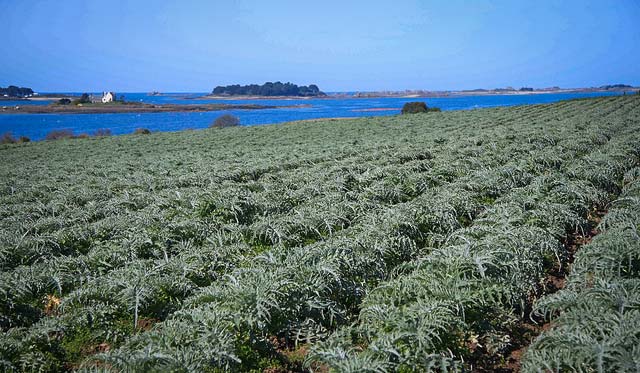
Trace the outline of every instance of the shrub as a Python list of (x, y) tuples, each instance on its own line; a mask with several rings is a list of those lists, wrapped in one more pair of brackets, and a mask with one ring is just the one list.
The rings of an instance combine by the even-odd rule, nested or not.
[(403, 106), (402, 110), (402, 114), (424, 113), (427, 112), (440, 112), (441, 110), (440, 108), (434, 107), (427, 107), (426, 103), (424, 102), (408, 102)]
[(11, 132), (5, 132), (0, 139), (0, 144), (12, 144), (17, 142), (17, 140), (13, 136)]
[(71, 100), (67, 98), (62, 98), (57, 101), (57, 104), (62, 105), (67, 105), (71, 103)]
[(80, 104), (86, 104), (91, 103), (91, 99), (89, 95), (87, 93), (83, 93), (80, 98), (77, 99), (73, 101), (73, 104), (77, 105)]
[(13, 136), (11, 132), (5, 132), (0, 138), (0, 144), (4, 144), (23, 143), (30, 142), (30, 138), (29, 138), (25, 136), (21, 136), (17, 139)]
[(152, 132), (149, 129), (145, 128), (137, 128), (136, 130), (135, 128), (134, 134), (149, 134)]
[(235, 116), (229, 114), (225, 114), (215, 119), (215, 120), (210, 126), (210, 128), (221, 128), (239, 126), (240, 124), (240, 119)]
[(45, 137), (45, 140), (55, 140), (69, 138), (74, 138), (73, 131), (66, 129), (62, 129), (64, 130), (53, 130), (48, 133)]
[(428, 110), (427, 106), (425, 102), (407, 102), (409, 103), (405, 103), (402, 109), (402, 114), (424, 113), (428, 112)]
[(87, 103), (91, 103), (91, 101), (90, 97), (87, 93), (83, 93), (78, 101), (83, 104)]
[(94, 136), (97, 137), (113, 136), (112, 135), (112, 133), (110, 129), (98, 129), (94, 132)]

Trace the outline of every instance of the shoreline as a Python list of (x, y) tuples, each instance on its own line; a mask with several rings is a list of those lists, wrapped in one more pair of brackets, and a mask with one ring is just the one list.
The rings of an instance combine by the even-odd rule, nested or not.
[(27, 97), (0, 97), (0, 103), (3, 101), (56, 101), (64, 98), (71, 99), (76, 99), (81, 96), (68, 95), (64, 94), (45, 94), (41, 95)]
[[(303, 119), (286, 120), (278, 122), (245, 124), (233, 128), (257, 127), (266, 126), (286, 126), (300, 124), (319, 122), (330, 122), (352, 120), (357, 120), (363, 118), (367, 118), (371, 119), (385, 117), (383, 116), (338, 116), (334, 117), (326, 117)], [(562, 102), (566, 102), (574, 100), (582, 100), (582, 98), (574, 99), (570, 98), (557, 101), (542, 103), (524, 103), (507, 106), (494, 106), (475, 108), (457, 108), (450, 111), (466, 111), (489, 110), (505, 107), (509, 108), (536, 105), (553, 105)], [(199, 130), (207, 129), (203, 128), (186, 127), (175, 130), (154, 130), (153, 133), (177, 132)], [(372, 108), (374, 109), (352, 110), (353, 111), (391, 111), (400, 110), (400, 108)], [(311, 106), (306, 104), (304, 105), (276, 106), (276, 108), (297, 107)], [(35, 142), (44, 141), (44, 137), (27, 141), (28, 142)], [(606, 97), (608, 96), (593, 96), (586, 99), (597, 99)], [(133, 133), (120, 133), (113, 136), (128, 135)], [(86, 135), (86, 132), (82, 132), (77, 136)], [(5, 132), (11, 134), (12, 131)], [(178, 105), (181, 106), (189, 106), (187, 105)], [(69, 130), (74, 132), (74, 129)]]
[(206, 112), (230, 110), (257, 110), (281, 108), (299, 108), (308, 107), (308, 105), (295, 105), (283, 106), (267, 105), (245, 104), (196, 104), (192, 105), (176, 104), (164, 104), (127, 103), (123, 104), (108, 104), (60, 105), (55, 104), (45, 105), (4, 106), (0, 108), (0, 115), (5, 114), (106, 114), (129, 113), (152, 113), (175, 112)]

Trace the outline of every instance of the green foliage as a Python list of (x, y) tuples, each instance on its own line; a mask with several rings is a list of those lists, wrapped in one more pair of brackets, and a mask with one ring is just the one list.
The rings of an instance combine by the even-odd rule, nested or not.
[(75, 103), (84, 104), (91, 103), (91, 101), (90, 97), (87, 93), (83, 93), (79, 99), (75, 101), (77, 102)]
[(637, 371), (640, 367), (640, 334), (637, 329), (640, 324), (640, 240), (636, 231), (640, 223), (640, 168), (633, 168), (627, 172), (623, 180), (625, 185), (621, 196), (610, 204), (610, 209), (598, 227), (602, 232), (578, 252), (566, 288), (537, 302), (535, 310), (553, 320), (553, 327), (537, 338), (525, 355), (523, 370), (533, 372), (543, 370), (604, 371)]
[(238, 95), (261, 96), (326, 96), (316, 85), (312, 84), (308, 86), (300, 86), (290, 83), (282, 83), (278, 81), (276, 82), (267, 82), (262, 85), (253, 84), (244, 86), (237, 85), (217, 86), (211, 93), (215, 95), (222, 95), (231, 96)]
[(402, 114), (427, 113), (425, 112), (440, 112), (442, 109), (435, 107), (427, 107), (426, 102), (409, 102), (405, 103), (401, 111)]
[(427, 106), (425, 102), (409, 102), (404, 104), (402, 109), (401, 112), (403, 114), (426, 113), (428, 110)]
[(224, 114), (215, 119), (213, 123), (210, 126), (210, 128), (222, 128), (239, 126), (240, 125), (240, 121), (237, 117), (230, 114)]
[(241, 131), (205, 131), (107, 137), (98, 140), (49, 142), (0, 147), (0, 343), (0, 369), (18, 371), (110, 368), (115, 371), (244, 371), (286, 368), (285, 354), (305, 348), (304, 367), (340, 371), (457, 371), (477, 369), (473, 359), (482, 354), (498, 359), (513, 350), (514, 328), (526, 319), (551, 267), (567, 264), (569, 253), (562, 243), (569, 232), (589, 229), (587, 218), (595, 209), (610, 208), (599, 229), (604, 232), (578, 253), (566, 289), (534, 304), (539, 313), (553, 318), (558, 326), (533, 346), (524, 365), (532, 370), (550, 368), (540, 361), (556, 362), (565, 370), (598, 370), (633, 370), (638, 354), (638, 259), (637, 228), (640, 97), (631, 95), (527, 106), (448, 112), (437, 115), (398, 116), (245, 128)]
[(31, 88), (21, 87), (11, 85), (6, 88), (4, 88), (0, 87), (0, 96), (2, 96), (6, 94), (8, 97), (17, 97), (19, 98), (26, 97), (30, 96), (34, 94), (34, 92)]

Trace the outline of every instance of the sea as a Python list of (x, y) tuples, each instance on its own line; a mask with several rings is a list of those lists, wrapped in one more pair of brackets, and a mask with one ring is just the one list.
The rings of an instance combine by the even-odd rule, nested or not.
[[(580, 93), (559, 93), (446, 97), (434, 98), (341, 98), (268, 100), (260, 99), (219, 100), (211, 99), (199, 99), (207, 93), (167, 93), (160, 95), (153, 95), (145, 93), (117, 93), (118, 98), (123, 95), (126, 101), (135, 101), (156, 104), (202, 104), (206, 103), (251, 104), (279, 106), (301, 105), (297, 107), (253, 110), (236, 110), (204, 112), (152, 113), (82, 114), (0, 114), (0, 135), (9, 132), (15, 137), (26, 136), (35, 141), (44, 139), (47, 133), (54, 130), (70, 130), (77, 134), (85, 133), (90, 135), (97, 130), (109, 129), (113, 135), (129, 134), (138, 128), (146, 128), (152, 131), (175, 131), (206, 128), (218, 117), (224, 114), (231, 114), (238, 117), (243, 126), (267, 125), (293, 121), (326, 118), (342, 118), (398, 115), (405, 102), (424, 101), (430, 107), (439, 107), (442, 111), (455, 110), (471, 110), (491, 107), (549, 103), (570, 99), (588, 97), (618, 95), (622, 92), (582, 92)], [(31, 105), (47, 105), (49, 101), (0, 101), (0, 108), (4, 106), (10, 109), (16, 106)]]

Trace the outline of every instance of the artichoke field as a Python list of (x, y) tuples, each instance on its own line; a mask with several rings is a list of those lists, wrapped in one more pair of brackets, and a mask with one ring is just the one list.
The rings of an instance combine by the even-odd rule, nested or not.
[[(7, 371), (284, 371), (359, 372), (492, 370), (505, 365), (508, 355), (532, 341), (520, 361), (524, 371), (639, 371), (640, 362), (640, 96), (621, 96), (566, 101), (553, 104), (343, 120), (327, 120), (258, 127), (245, 127), (0, 145), (0, 369)], [(568, 273), (565, 286), (558, 291), (547, 286), (550, 274)], [(599, 233), (574, 253), (568, 242), (591, 231)], [(523, 337), (526, 324), (537, 330)]]

